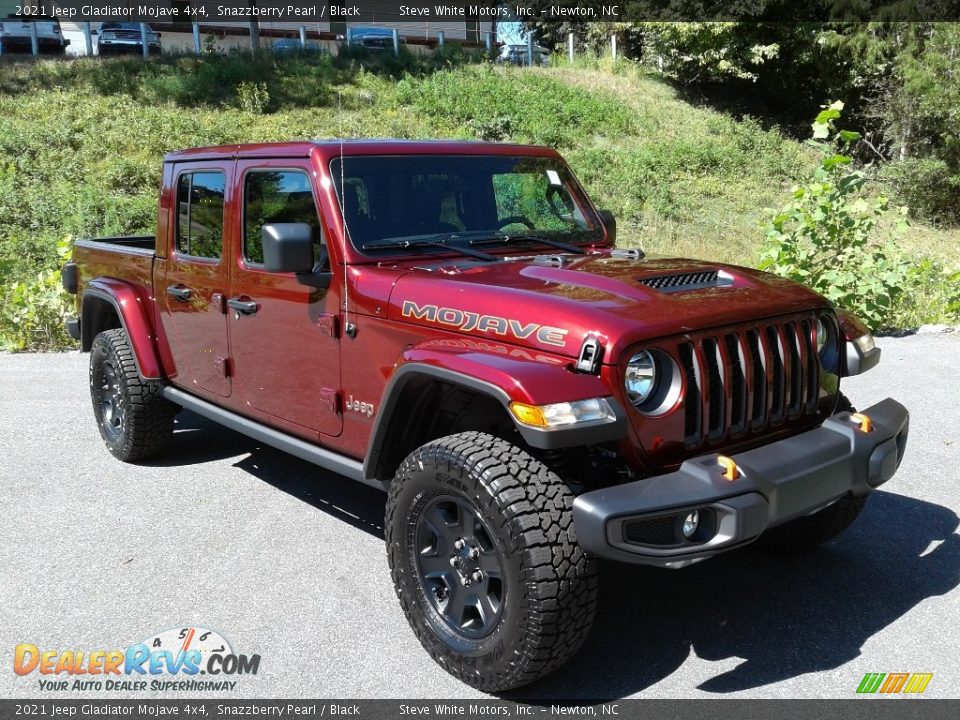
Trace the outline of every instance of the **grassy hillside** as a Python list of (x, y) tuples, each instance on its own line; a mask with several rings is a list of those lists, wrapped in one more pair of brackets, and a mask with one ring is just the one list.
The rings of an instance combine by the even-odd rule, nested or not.
[[(807, 176), (815, 161), (807, 148), (749, 120), (742, 121), (682, 102), (666, 84), (637, 73), (565, 68), (529, 70), (469, 64), (456, 51), (435, 60), (248, 56), (164, 57), (145, 63), (138, 59), (0, 62), (0, 285), (28, 278), (56, 263), (55, 243), (70, 235), (152, 232), (161, 158), (169, 150), (196, 145), (318, 137), (480, 138), (550, 144), (562, 151), (599, 205), (613, 209), (620, 223), (622, 243), (660, 252), (754, 264), (767, 208), (782, 205), (794, 183)], [(901, 240), (908, 253), (926, 253), (952, 266), (960, 266), (957, 232), (914, 227)], [(935, 320), (934, 300), (923, 300), (918, 312)]]

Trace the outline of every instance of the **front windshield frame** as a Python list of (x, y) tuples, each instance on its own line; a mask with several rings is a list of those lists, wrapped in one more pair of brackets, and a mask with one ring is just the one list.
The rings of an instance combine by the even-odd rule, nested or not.
[[(537, 242), (537, 235), (584, 248), (606, 242), (605, 230), (601, 218), (573, 173), (562, 159), (552, 155), (436, 153), (414, 153), (348, 154), (331, 158), (328, 165), (334, 196), (346, 230), (345, 235), (354, 251), (364, 257), (379, 259), (388, 257), (418, 255), (438, 255), (457, 252), (457, 248), (476, 246), (478, 239), (504, 240), (501, 250), (508, 248), (514, 252), (521, 246), (550, 245)], [(422, 166), (433, 160), (442, 167), (460, 170), (478, 162), (517, 167), (523, 165), (539, 168), (553, 186), (557, 179), (574, 208), (570, 222), (575, 223), (577, 228), (534, 228), (515, 226), (508, 232), (498, 232), (498, 228), (452, 227), (444, 231), (420, 232), (405, 229), (403, 233), (371, 234), (357, 229), (359, 223), (344, 210), (345, 195), (341, 185), (341, 158), (346, 170), (342, 177), (347, 183), (363, 177), (349, 167), (354, 163), (372, 163), (402, 160), (420, 162)], [(489, 176), (492, 185), (494, 175), (532, 175), (536, 170), (522, 170), (515, 173), (494, 173)], [(367, 218), (370, 227), (375, 227), (380, 220)], [(435, 167), (421, 168), (427, 176)], [(481, 171), (478, 175), (482, 181), (487, 174)], [(493, 247), (484, 243), (484, 251)], [(411, 182), (417, 173), (410, 173)], [(571, 206), (563, 201), (565, 209)], [(414, 189), (407, 188), (408, 195)], [(395, 216), (394, 227), (398, 227)]]

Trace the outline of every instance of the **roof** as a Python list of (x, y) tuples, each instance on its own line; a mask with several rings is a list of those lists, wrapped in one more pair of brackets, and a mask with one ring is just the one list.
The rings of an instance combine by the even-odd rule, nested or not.
[(317, 139), (297, 141), (241, 144), (191, 148), (170, 153), (164, 158), (164, 162), (179, 162), (205, 159), (248, 158), (309, 157), (316, 152), (327, 157), (340, 154), (341, 147), (344, 155), (407, 154), (492, 155), (557, 155), (554, 150), (542, 146), (500, 143), (481, 141), (447, 140), (363, 139)]

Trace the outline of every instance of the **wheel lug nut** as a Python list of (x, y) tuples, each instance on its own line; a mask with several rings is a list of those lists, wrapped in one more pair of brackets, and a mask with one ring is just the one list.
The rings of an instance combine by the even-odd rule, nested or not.
[(461, 538), (460, 538), (455, 541), (454, 545), (455, 549), (460, 550), (465, 546), (465, 541)]
[(469, 556), (471, 559), (475, 559), (479, 557), (479, 550), (476, 548), (471, 548), (470, 553), (469, 551)]
[(451, 557), (450, 560), (450, 564), (453, 568), (458, 566), (458, 561), (456, 557)]
[(478, 570), (474, 572), (472, 576), (472, 580), (478, 582), (482, 580), (483, 578), (482, 572)]

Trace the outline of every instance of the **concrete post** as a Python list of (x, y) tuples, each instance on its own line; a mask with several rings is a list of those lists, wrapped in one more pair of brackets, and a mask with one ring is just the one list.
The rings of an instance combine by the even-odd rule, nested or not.
[(617, 59), (617, 37), (614, 33), (611, 37), (611, 45), (612, 59), (615, 60)]
[(527, 36), (527, 62), (528, 66), (533, 66), (533, 46), (534, 48), (533, 33), (528, 31)]
[(29, 22), (31, 39), (31, 51), (33, 56), (39, 56), (39, 41), (36, 23), (31, 21)]
[(445, 48), (445, 35), (444, 31), (438, 31), (438, 46), (441, 51)]
[(568, 36), (568, 55), (571, 65), (574, 61), (575, 55), (575, 44), (574, 33), (570, 32)]
[(257, 21), (255, 20), (249, 22), (251, 51), (255, 53), (259, 47), (259, 27)]
[(392, 31), (392, 35), (393, 47), (395, 57), (399, 57), (399, 35), (398, 31), (395, 27)]
[(299, 29), (300, 45), (302, 51), (306, 48), (306, 25), (300, 25)]
[(83, 29), (85, 45), (85, 53), (88, 57), (93, 55), (93, 50), (92, 35), (91, 24), (88, 20), (82, 23)]
[(488, 57), (492, 57), (493, 53), (493, 31), (486, 31), (485, 36), (485, 47), (486, 53)]
[(346, 27), (345, 38), (345, 42), (348, 49), (350, 48), (352, 40), (352, 29), (349, 25)]
[(200, 55), (202, 51), (201, 46), (200, 31), (198, 22), (192, 22), (193, 41), (195, 54)]
[(149, 56), (148, 34), (147, 23), (140, 23), (140, 32), (142, 48), (142, 54), (145, 59)]

